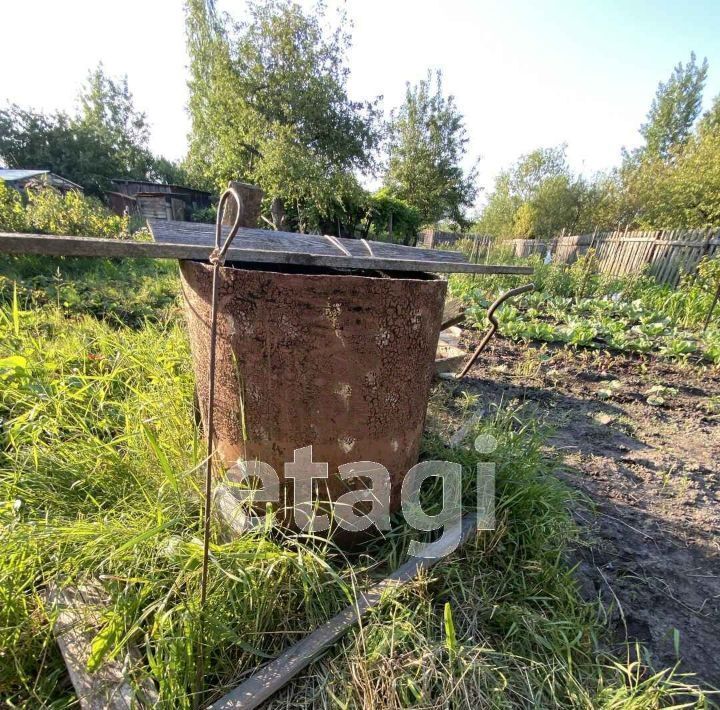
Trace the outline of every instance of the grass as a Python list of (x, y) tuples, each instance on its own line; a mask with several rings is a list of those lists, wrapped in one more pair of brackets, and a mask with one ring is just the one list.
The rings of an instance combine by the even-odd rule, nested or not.
[[(397, 520), (392, 534), (348, 558), (330, 544), (262, 529), (227, 543), (214, 528), (205, 634), (200, 638), (199, 580), (201, 563), (200, 492), (203, 446), (192, 415), (193, 382), (186, 336), (172, 298), (177, 281), (170, 266), (122, 262), (77, 262), (18, 258), (1, 262), (0, 323), (0, 703), (9, 707), (69, 707), (77, 703), (52, 634), (53, 615), (42, 596), (49, 585), (101, 579), (112, 599), (93, 647), (93, 664), (121, 654), (129, 641), (140, 647), (144, 658), (135, 676), (152, 675), (165, 708), (188, 708), (209, 701), (341, 609), (361, 588), (390, 571), (404, 559), (409, 533)], [(552, 474), (553, 463), (541, 451), (543, 432), (519, 412), (506, 408), (485, 417), (462, 445), (451, 449), (438, 435), (427, 435), (422, 456), (460, 462), (465, 473), (465, 504), (472, 506), (476, 462), (487, 457), (497, 464), (497, 526), (402, 590), (390, 593), (369, 619), (275, 701), (298, 707), (494, 707), (653, 708), (677, 702), (705, 708), (708, 699), (692, 681), (670, 669), (655, 673), (637, 662), (631, 648), (621, 659), (608, 654), (601, 609), (580, 599), (567, 558), (578, 534), (567, 509), (572, 495)], [(500, 443), (493, 455), (480, 455), (471, 447), (474, 435), (491, 432)], [(202, 646), (207, 663), (201, 686), (196, 685), (196, 663)], [(432, 401), (448, 407), (442, 388)]]
[(11, 306), (14, 297), (25, 311), (53, 305), (65, 315), (74, 316), (85, 314), (92, 315), (116, 326), (141, 327), (145, 322), (167, 318), (175, 306), (178, 289), (176, 261), (70, 258), (54, 258), (39, 256), (4, 256), (0, 272), (0, 303)]

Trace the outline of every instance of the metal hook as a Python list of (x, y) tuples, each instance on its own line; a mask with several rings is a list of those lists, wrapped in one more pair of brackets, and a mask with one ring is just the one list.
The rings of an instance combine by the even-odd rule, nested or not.
[(466, 375), (498, 329), (499, 325), (494, 315), (497, 308), (509, 298), (534, 290), (535, 284), (531, 283), (507, 291), (495, 300), (489, 308), (487, 314), (487, 318), (491, 326), (461, 372), (456, 379), (460, 379)]

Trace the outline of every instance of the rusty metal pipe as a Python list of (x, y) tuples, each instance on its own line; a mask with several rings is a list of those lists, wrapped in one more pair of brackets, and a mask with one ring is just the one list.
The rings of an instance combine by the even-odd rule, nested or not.
[(473, 353), (460, 374), (456, 378), (460, 379), (466, 375), (472, 367), (479, 356), (487, 346), (491, 339), (498, 329), (499, 325), (494, 315), (497, 308), (510, 298), (520, 295), (527, 292), (533, 291), (535, 287), (533, 282), (507, 291), (496, 299), (488, 309), (487, 316), (490, 326), (483, 339)]

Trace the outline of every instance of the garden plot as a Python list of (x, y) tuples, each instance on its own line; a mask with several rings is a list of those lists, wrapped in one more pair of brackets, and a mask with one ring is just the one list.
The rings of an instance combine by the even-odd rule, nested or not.
[[(584, 543), (576, 549), (577, 575), (586, 599), (602, 599), (617, 640), (638, 640), (645, 646), (648, 660), (658, 668), (681, 661), (681, 667), (709, 683), (720, 685), (720, 375), (715, 369), (674, 362), (664, 358), (623, 355), (556, 345), (515, 343), (503, 338), (494, 343), (468, 378), (461, 382), (440, 385), (456, 402), (476, 402), (486, 408), (493, 402), (522, 401), (526, 418), (545, 420), (554, 430), (548, 446), (560, 456), (555, 474), (583, 494), (572, 504), (574, 517), (582, 525)], [(468, 350), (478, 339), (474, 331), (465, 331)]]
[[(0, 263), (0, 704), (21, 707), (67, 707), (77, 701), (52, 629), (58, 621), (44, 594), (55, 585), (100, 581), (109, 601), (92, 644), (92, 666), (121, 661), (130, 643), (141, 653), (141, 674), (154, 682), (162, 706), (184, 708), (213, 702), (267, 661), (319, 626), (403, 562), (412, 533), (398, 521), (394, 533), (349, 557), (327, 544), (262, 528), (228, 542), (214, 529), (206, 628), (200, 624), (199, 595), (201, 560), (198, 471), (203, 461), (203, 444), (193, 418), (193, 384), (186, 333), (176, 304), (177, 279), (174, 265), (137, 262), (92, 262), (23, 257)], [(702, 707), (707, 697), (694, 678), (679, 675), (669, 666), (656, 674), (612, 644), (606, 618), (583, 598), (570, 566), (579, 535), (566, 507), (572, 490), (555, 475), (552, 456), (544, 447), (538, 422), (507, 406), (515, 381), (500, 369), (485, 393), (505, 402), (487, 409), (461, 442), (450, 444), (453, 434), (474, 412), (482, 382), (459, 383), (437, 387), (421, 455), (460, 463), (467, 477), (463, 503), (472, 511), (476, 465), (484, 458), (472, 445), (477, 433), (492, 434), (499, 444), (491, 459), (497, 466), (497, 525), (394, 595), (389, 595), (371, 616), (271, 702), (270, 707), (549, 707), (655, 707), (691, 696)], [(516, 347), (502, 364), (534, 375), (538, 360)], [(204, 648), (208, 672), (197, 678), (198, 649)], [(436, 503), (441, 494), (437, 486), (427, 494)]]

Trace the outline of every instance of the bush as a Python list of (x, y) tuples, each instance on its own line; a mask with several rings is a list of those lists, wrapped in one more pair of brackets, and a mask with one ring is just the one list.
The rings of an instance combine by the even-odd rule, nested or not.
[(4, 181), (0, 181), (0, 231), (11, 232), (23, 232), (28, 231), (27, 222), (27, 216), (25, 211), (20, 193), (10, 187), (8, 187)]
[(0, 231), (19, 232), (31, 232), (77, 236), (108, 237), (126, 237), (130, 235), (129, 217), (112, 214), (99, 200), (74, 191), (63, 194), (51, 188), (28, 191), (24, 200), (22, 194), (0, 182)]
[(64, 195), (53, 189), (44, 189), (39, 191), (28, 191), (28, 199), (27, 212), (31, 229), (40, 233), (59, 234), (74, 236), (115, 237), (129, 236), (129, 217), (112, 214), (96, 199), (74, 191), (68, 192)]
[(394, 240), (407, 244), (414, 244), (421, 221), (420, 212), (406, 202), (391, 195), (387, 188), (383, 188), (371, 196), (368, 217), (369, 225), (373, 236), (379, 237), (388, 233), (389, 225), (392, 217), (392, 227)]
[(196, 208), (190, 211), (189, 219), (193, 222), (206, 223), (215, 223), (217, 218), (217, 206), (213, 205), (203, 208)]

